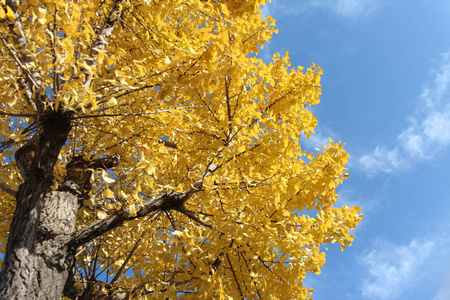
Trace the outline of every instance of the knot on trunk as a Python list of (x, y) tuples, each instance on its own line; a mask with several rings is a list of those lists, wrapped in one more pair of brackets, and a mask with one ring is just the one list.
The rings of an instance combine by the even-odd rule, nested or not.
[(35, 132), (31, 138), (21, 147), (16, 151), (15, 156), (16, 163), (19, 170), (24, 181), (28, 180), (33, 168), (36, 173), (31, 175), (41, 177), (43, 172), (51, 175), (53, 171), (60, 150), (67, 139), (67, 135), (71, 129), (73, 112), (71, 111), (54, 111), (48, 110), (41, 116), (40, 120), (31, 124), (24, 132), (29, 131), (34, 128)]
[(25, 182), (31, 169), (32, 161), (36, 153), (38, 148), (38, 144), (37, 135), (35, 135), (29, 140), (21, 147), (16, 151), (15, 156), (16, 163), (20, 173)]

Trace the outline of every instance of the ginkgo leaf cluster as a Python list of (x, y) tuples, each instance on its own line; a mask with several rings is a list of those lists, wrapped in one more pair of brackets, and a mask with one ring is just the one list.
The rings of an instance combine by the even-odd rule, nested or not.
[[(109, 170), (92, 170), (91, 188), (84, 196), (77, 223), (78, 229), (127, 209), (136, 215), (140, 204), (165, 192), (181, 192), (189, 190), (199, 180), (203, 187), (186, 202), (186, 208), (197, 216), (197, 220), (176, 211), (162, 210), (125, 223), (77, 250), (77, 264), (82, 273), (105, 282), (99, 291), (132, 291), (135, 299), (240, 299), (307, 299), (313, 292), (302, 284), (307, 273), (318, 273), (325, 262), (324, 243), (337, 243), (345, 247), (353, 241), (352, 231), (361, 219), (358, 207), (335, 207), (337, 187), (344, 181), (348, 157), (343, 143), (331, 141), (316, 153), (307, 153), (299, 138), (312, 135), (318, 122), (309, 107), (320, 103), (322, 69), (314, 64), (308, 68), (292, 67), (288, 53), (274, 55), (270, 61), (263, 60), (257, 55), (276, 31), (274, 20), (260, 11), (265, 0), (140, 0), (113, 1), (109, 0), (28, 0), (18, 3), (20, 13), (15, 16), (3, 0), (0, 12), (1, 61), (0, 70), (0, 134), (3, 145), (0, 179), (16, 190), (22, 180), (13, 158), (14, 152), (26, 143), (32, 131), (33, 122), (42, 110), (72, 111), (74, 124), (54, 171), (56, 186), (65, 180), (67, 165), (75, 154), (87, 159), (114, 156), (120, 157), (120, 165)], [(21, 51), (20, 45), (9, 42), (10, 28), (16, 18), (21, 19), (23, 34), (28, 41), (27, 60), (20, 66), (13, 54)], [(37, 81), (33, 93), (46, 94), (45, 101), (37, 103), (24, 92), (24, 75)], [(15, 205), (13, 197), (2, 192), (1, 200), (2, 213), (11, 215)], [(5, 246), (10, 220), (1, 223), (1, 245)]]

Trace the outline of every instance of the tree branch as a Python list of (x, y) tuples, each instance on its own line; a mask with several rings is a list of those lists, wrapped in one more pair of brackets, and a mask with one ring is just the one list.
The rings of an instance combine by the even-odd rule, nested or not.
[[(16, 0), (6, 0), (6, 5), (9, 6), (14, 13), (15, 18), (14, 22), (8, 24), (9, 30), (13, 37), (13, 42), (9, 41), (6, 37), (2, 36), (2, 40), (8, 50), (18, 66), (25, 74), (26, 80), (34, 90), (39, 91), (41, 90), (42, 86), (41, 74), (36, 70), (31, 70), (28, 68), (28, 64), (32, 63), (33, 59), (28, 48), (28, 44), (20, 17)], [(38, 113), (42, 113), (44, 110), (44, 104), (40, 102), (40, 98), (35, 98), (30, 104)], [(28, 101), (31, 94), (26, 92)], [(19, 49), (15, 49), (14, 45), (19, 45)], [(20, 57), (16, 54), (19, 53)]]
[(134, 254), (134, 253), (137, 249), (140, 242), (144, 236), (146, 232), (147, 231), (143, 231), (141, 235), (136, 242), (133, 247), (128, 254), (125, 260), (122, 264), (117, 272), (114, 277), (109, 284), (113, 284), (121, 277), (124, 272), (126, 266), (129, 261)]
[(16, 113), (0, 112), (0, 116), (17, 117), (28, 117), (33, 118), (37, 116), (34, 114), (17, 113)]
[(243, 297), (243, 293), (239, 283), (239, 281), (236, 274), (231, 262), (230, 258), (228, 253), (226, 253), (226, 257), (229, 265), (232, 272), (232, 274), (236, 283), (241, 297)]
[(182, 213), (187, 216), (187, 217), (204, 226), (209, 228), (213, 228), (211, 224), (208, 224), (203, 220), (195, 213), (187, 209), (186, 207), (182, 206), (174, 209)]
[(70, 299), (77, 299), (78, 295), (83, 294), (87, 287), (87, 283), (88, 281), (86, 277), (81, 274), (78, 270), (75, 265), (69, 270), (69, 275), (66, 281), (63, 292), (63, 295), (69, 298)]
[(1, 190), (15, 198), (16, 196), (16, 191), (12, 189), (0, 182), (0, 190)]
[[(90, 48), (92, 59), (87, 61), (86, 62), (88, 66), (94, 66), (96, 63), (96, 56), (100, 51), (105, 51), (106, 47), (107, 41), (112, 34), (115, 26), (120, 19), (122, 12), (120, 4), (127, 1), (121, 0), (115, 0), (114, 4), (105, 21), (96, 39)], [(93, 76), (91, 73), (85, 83), (85, 86), (90, 86), (93, 78)]]
[(161, 138), (157, 139), (158, 143), (162, 144), (167, 147), (174, 149), (178, 149), (178, 148), (177, 144)]
[(200, 191), (202, 187), (202, 181), (200, 180), (193, 184), (190, 188), (183, 192), (165, 192), (137, 206), (137, 212), (133, 212), (129, 208), (118, 212), (83, 228), (74, 233), (70, 242), (69, 241), (70, 246), (76, 248), (105, 233), (121, 225), (126, 221), (133, 220), (147, 215), (152, 212), (160, 210), (164, 211), (167, 210), (177, 210), (184, 205), (184, 203), (196, 193)]
[(124, 113), (106, 114), (86, 115), (77, 116), (72, 119), (76, 119), (95, 118), (108, 117), (112, 117), (125, 116), (123, 117), (130, 116), (140, 116), (156, 114), (168, 112), (168, 113), (177, 110), (189, 109), (198, 108), (202, 108), (202, 106), (184, 106), (182, 107), (178, 107), (169, 109), (153, 111), (148, 112), (132, 113)]

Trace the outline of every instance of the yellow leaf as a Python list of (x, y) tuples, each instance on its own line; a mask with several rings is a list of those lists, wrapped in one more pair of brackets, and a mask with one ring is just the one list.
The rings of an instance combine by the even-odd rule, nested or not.
[(102, 175), (101, 173), (102, 178), (104, 181), (105, 182), (109, 184), (112, 183), (116, 182), (115, 181), (114, 179), (110, 178), (108, 174), (103, 170), (102, 171)]
[(103, 197), (104, 199), (108, 198), (112, 198), (114, 197), (114, 193), (109, 189), (106, 189), (103, 193)]
[(183, 232), (178, 230), (175, 230), (171, 233), (175, 236), (182, 236), (183, 234)]
[(9, 22), (11, 22), (11, 23), (15, 21), (16, 17), (14, 13), (10, 7), (8, 6), (6, 6), (6, 15), (8, 18)]
[(221, 12), (225, 15), (227, 15), (225, 16), (229, 15), (229, 12), (227, 6), (225, 4), (221, 4), (220, 6), (221, 8)]
[(109, 215), (105, 212), (103, 211), (99, 211), (97, 212), (97, 216), (99, 219), (103, 219), (107, 217)]
[(130, 215), (131, 217), (135, 217), (137, 212), (137, 209), (135, 205), (133, 204), (131, 204), (128, 208), (130, 211)]
[(86, 199), (83, 202), (84, 205), (87, 206), (94, 206), (95, 204), (95, 199), (94, 197), (90, 197)]

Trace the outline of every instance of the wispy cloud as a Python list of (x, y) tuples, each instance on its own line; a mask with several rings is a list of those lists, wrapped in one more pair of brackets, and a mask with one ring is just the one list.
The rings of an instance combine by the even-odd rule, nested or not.
[(387, 149), (382, 147), (376, 147), (373, 153), (362, 156), (359, 161), (362, 168), (366, 173), (370, 177), (381, 171), (389, 173), (405, 168), (409, 163), (402, 157), (398, 148), (391, 149)]
[(438, 292), (433, 299), (434, 300), (446, 300), (450, 299), (450, 279), (446, 286), (443, 286)]
[(267, 13), (270, 9), (273, 14), (291, 14), (297, 15), (316, 9), (324, 9), (344, 18), (355, 19), (363, 18), (379, 9), (383, 4), (385, 0), (309, 0), (305, 1), (289, 1), (289, 4), (284, 4), (281, 2), (274, 1), (274, 3), (267, 6)]
[(417, 280), (422, 272), (423, 267), (436, 248), (436, 243), (432, 241), (422, 241), (414, 240), (408, 245), (401, 245), (399, 246), (386, 243), (379, 243), (375, 249), (359, 257), (361, 264), (367, 268), (368, 276), (362, 283), (362, 296), (367, 299), (397, 299), (401, 293)]
[(377, 10), (381, 5), (382, 1), (378, 0), (321, 0), (311, 1), (317, 3), (317, 5), (330, 9), (335, 13), (343, 17), (348, 18), (355, 19), (367, 16)]
[(409, 118), (409, 127), (402, 132), (397, 136), (397, 145), (390, 149), (378, 146), (372, 153), (362, 156), (359, 161), (362, 168), (370, 177), (379, 172), (394, 172), (399, 170), (408, 168), (412, 162), (429, 159), (435, 156), (437, 153), (450, 146), (450, 100), (450, 58), (450, 51), (443, 54), (439, 70), (435, 72), (434, 80), (422, 90), (416, 110), (415, 114)]

